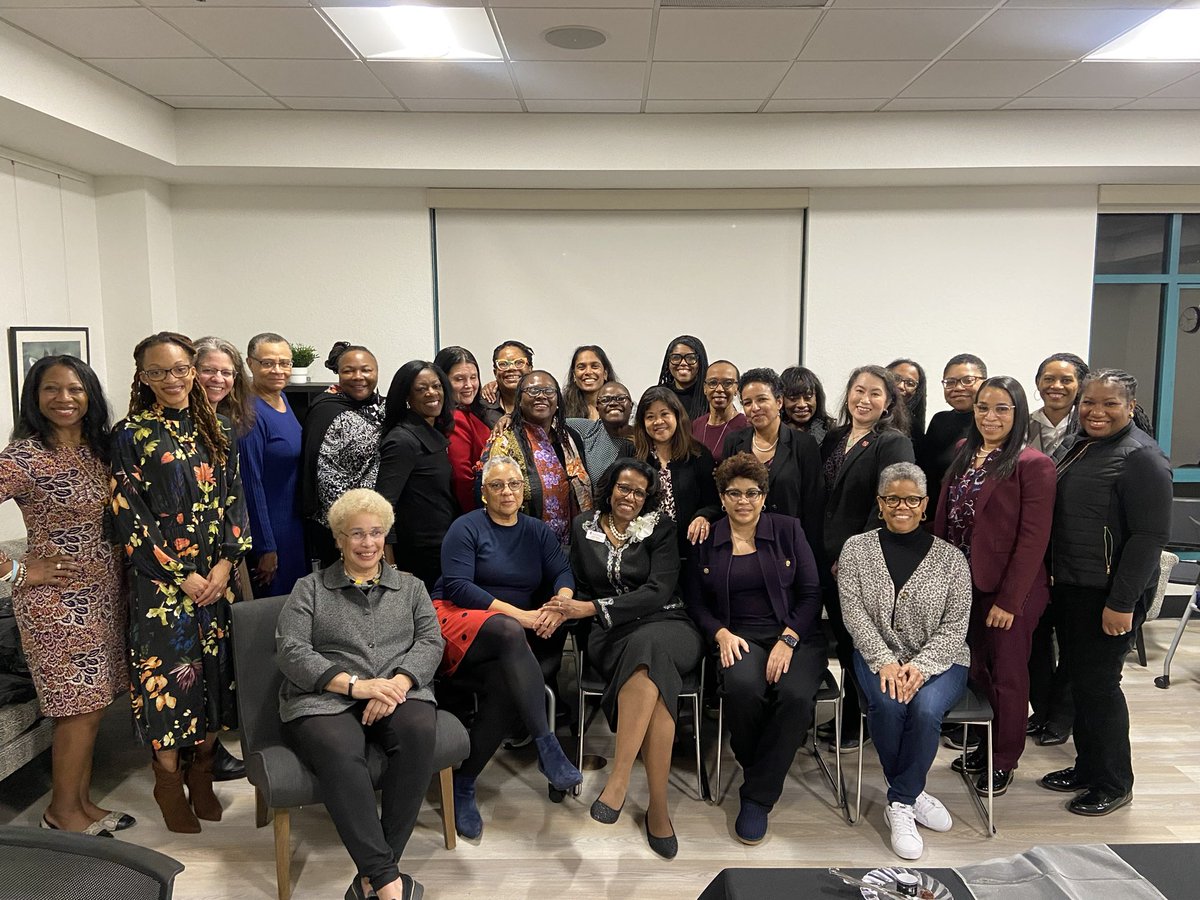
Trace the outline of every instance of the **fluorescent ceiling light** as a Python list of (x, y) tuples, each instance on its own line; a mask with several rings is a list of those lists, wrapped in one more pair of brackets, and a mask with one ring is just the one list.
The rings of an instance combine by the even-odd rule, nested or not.
[(481, 8), (452, 8), (398, 5), (394, 6), (326, 6), (321, 9), (365, 59), (437, 59), (450, 60), (501, 59), (502, 55), (487, 12)]
[(1186, 8), (1164, 10), (1145, 22), (1105, 45), (1084, 58), (1088, 60), (1159, 61), (1187, 61), (1200, 60), (1200, 9)]

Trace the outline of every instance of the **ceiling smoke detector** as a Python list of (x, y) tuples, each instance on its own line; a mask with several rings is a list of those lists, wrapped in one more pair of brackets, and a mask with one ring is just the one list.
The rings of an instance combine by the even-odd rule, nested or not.
[(554, 28), (546, 32), (543, 36), (546, 42), (553, 46), (567, 50), (586, 50), (594, 48), (606, 43), (607, 37), (603, 32), (593, 28), (581, 26), (567, 26)]

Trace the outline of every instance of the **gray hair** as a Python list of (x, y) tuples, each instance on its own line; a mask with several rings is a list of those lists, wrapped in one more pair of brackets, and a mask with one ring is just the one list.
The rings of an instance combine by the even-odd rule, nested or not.
[(482, 473), (482, 478), (486, 480), (494, 468), (503, 465), (509, 465), (515, 468), (524, 480), (524, 474), (516, 460), (509, 456), (503, 454), (498, 456), (492, 456), (483, 464)]
[(243, 358), (240, 352), (231, 342), (216, 336), (206, 336), (197, 340), (194, 345), (196, 353), (195, 363), (199, 366), (204, 356), (210, 353), (217, 352), (226, 354), (233, 363), (235, 370), (241, 371), (244, 365)]
[(382, 495), (371, 489), (359, 488), (346, 491), (330, 507), (327, 517), (330, 528), (335, 534), (343, 531), (343, 527), (350, 518), (360, 514), (370, 514), (378, 517), (384, 529), (390, 531), (394, 523), (395, 517), (393, 507)]
[(888, 486), (895, 482), (905, 480), (915, 483), (922, 494), (927, 494), (927, 480), (925, 474), (916, 464), (909, 462), (897, 462), (889, 465), (882, 470), (879, 477), (877, 494), (884, 495)]

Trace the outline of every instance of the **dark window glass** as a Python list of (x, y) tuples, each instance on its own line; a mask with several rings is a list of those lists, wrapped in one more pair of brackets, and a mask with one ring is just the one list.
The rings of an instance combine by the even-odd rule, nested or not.
[(1186, 274), (1200, 274), (1200, 215), (1183, 215), (1182, 220), (1182, 228), (1179, 272)]
[(1098, 216), (1098, 223), (1095, 270), (1097, 274), (1161, 274), (1166, 272), (1166, 243), (1168, 215), (1132, 215), (1110, 214)]
[(1127, 284), (1113, 285), (1099, 284), (1094, 286), (1088, 362), (1092, 369), (1119, 368), (1129, 372), (1138, 379), (1138, 402), (1155, 421), (1156, 379), (1158, 368), (1160, 323), (1164, 286), (1155, 284)]
[(1197, 465), (1200, 461), (1200, 399), (1197, 395), (1200, 390), (1200, 331), (1189, 333), (1183, 329), (1193, 327), (1199, 313), (1192, 311), (1200, 306), (1200, 289), (1182, 288), (1179, 293), (1181, 314), (1176, 348), (1171, 450), (1172, 466)]

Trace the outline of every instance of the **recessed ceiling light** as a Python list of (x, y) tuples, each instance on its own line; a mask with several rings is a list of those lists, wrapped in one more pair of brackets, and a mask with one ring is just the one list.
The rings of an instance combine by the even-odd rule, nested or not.
[(583, 50), (592, 49), (605, 43), (608, 37), (602, 32), (593, 28), (579, 26), (556, 27), (543, 34), (546, 42), (558, 48), (570, 50)]
[(366, 59), (442, 59), (446, 60), (501, 59), (502, 54), (486, 11), (481, 8), (450, 8), (415, 6), (326, 6), (320, 8), (359, 53)]
[(1085, 57), (1086, 60), (1159, 61), (1187, 61), (1200, 60), (1200, 9), (1186, 8), (1164, 10), (1140, 25), (1134, 28)]

